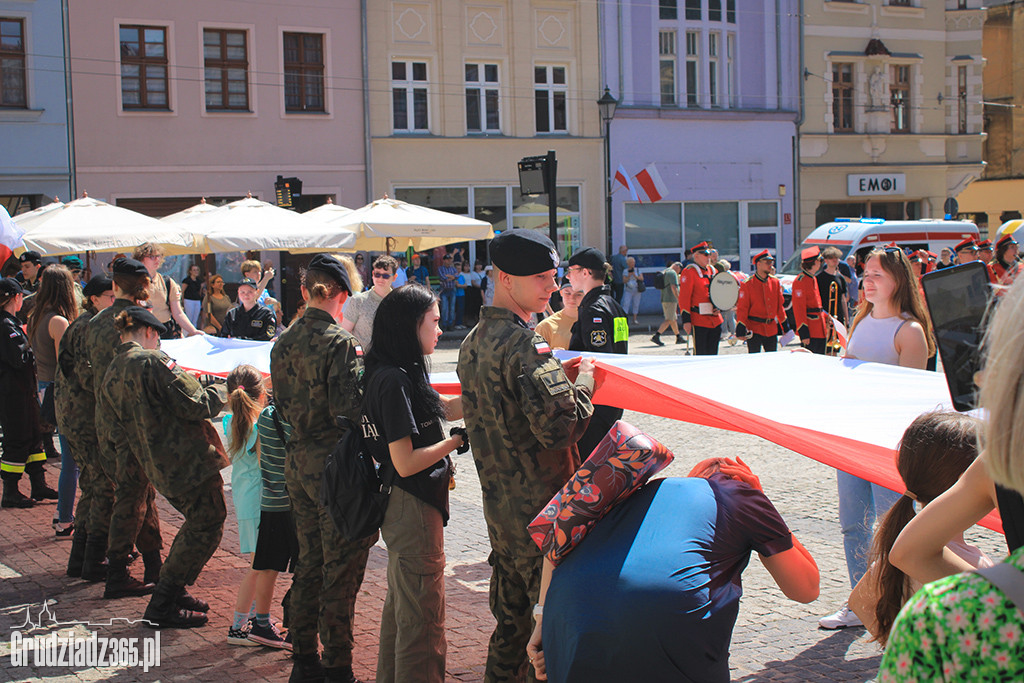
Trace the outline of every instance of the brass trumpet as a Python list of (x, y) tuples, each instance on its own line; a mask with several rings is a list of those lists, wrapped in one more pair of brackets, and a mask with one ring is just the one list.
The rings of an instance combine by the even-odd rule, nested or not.
[(826, 323), (828, 327), (828, 333), (826, 345), (826, 355), (833, 356), (838, 356), (842, 350), (842, 345), (838, 337), (833, 319), (837, 319), (838, 307), (840, 304), (838, 283), (834, 281), (830, 284), (829, 292), (828, 307), (828, 313), (829, 317)]

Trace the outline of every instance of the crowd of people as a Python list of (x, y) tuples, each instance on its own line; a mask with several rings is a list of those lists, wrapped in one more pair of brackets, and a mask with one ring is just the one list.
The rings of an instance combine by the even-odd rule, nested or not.
[[(532, 539), (527, 527), (607, 435), (623, 410), (592, 403), (600, 376), (589, 353), (626, 353), (644, 279), (625, 246), (609, 261), (596, 247), (579, 248), (563, 267), (551, 241), (534, 231), (510, 229), (489, 243), (490, 266), (446, 252), (432, 270), (426, 254), (414, 254), (408, 267), (391, 255), (314, 256), (300, 274), (303, 309), (286, 327), (267, 288), (275, 273), (254, 260), (242, 263), (237, 305), (224, 294), (224, 279), (192, 267), (180, 285), (159, 271), (164, 253), (147, 243), (82, 284), (80, 260), (42, 267), (37, 253), (23, 253), (21, 279), (0, 279), (0, 385), (3, 389), (3, 507), (25, 508), (56, 499), (55, 535), (71, 538), (67, 576), (104, 584), (104, 598), (150, 595), (143, 618), (157, 628), (193, 628), (208, 623), (209, 604), (188, 592), (220, 542), (227, 513), (221, 472), (228, 464), (241, 553), (253, 556), (241, 582), (225, 642), (291, 650), (291, 681), (351, 681), (355, 603), (371, 546), (382, 537), (388, 550), (387, 586), (379, 637), (377, 681), (443, 681), (446, 661), (444, 546), (455, 453), (471, 446), (483, 496), (492, 570), (489, 604), (496, 623), (488, 648), (484, 680), (728, 680), (728, 648), (742, 590), (740, 576), (754, 550), (786, 597), (808, 603), (818, 596), (819, 570), (742, 460), (705, 461), (684, 478), (656, 480), (642, 486), (595, 526), (589, 541), (558, 562)], [(992, 321), (981, 398), (987, 421), (947, 412), (921, 416), (905, 433), (896, 463), (907, 488), (902, 496), (838, 471), (839, 513), (851, 590), (849, 604), (819, 622), (823, 629), (865, 625), (886, 646), (881, 680), (904, 680), (908, 672), (997, 671), (1011, 679), (1024, 673), (1020, 638), (1006, 640), (1005, 624), (1022, 627), (1002, 575), (973, 575), (923, 583), (993, 563), (963, 541), (961, 532), (994, 507), (1007, 505), (998, 490), (1024, 490), (1014, 420), (1021, 385), (1019, 330), (1024, 284), (1005, 289)], [(891, 246), (878, 248), (850, 267), (838, 251), (807, 249), (793, 289), (794, 330), (806, 351), (824, 353), (830, 334), (823, 290), (849, 323), (849, 359), (925, 369), (936, 347), (918, 280), (945, 261)], [(391, 494), (380, 531), (349, 539), (336, 526), (320, 493), (326, 459), (345, 432), (340, 416), (357, 424)], [(697, 354), (715, 354), (729, 320), (710, 300), (710, 280), (730, 268), (704, 240), (663, 271), (657, 282), (665, 318), (653, 341), (671, 328), (678, 342), (692, 333)], [(160, 340), (203, 333), (273, 342), (269, 381), (254, 366), (239, 366), (221, 383), (201, 384), (160, 350)], [(788, 321), (771, 252), (753, 257), (754, 274), (740, 282), (733, 333), (751, 352), (774, 351)], [(459, 397), (442, 396), (429, 384), (429, 360), (443, 331), (473, 324), (458, 352)], [(994, 284), (1011, 285), (1017, 273), (1016, 242), (1001, 238), (989, 267)], [(159, 492), (185, 519), (165, 557), (155, 499)], [(270, 617), (280, 573), (292, 572), (281, 627)], [(56, 492), (45, 483), (45, 461), (57, 435), (62, 468)], [(951, 593), (980, 615), (978, 623), (949, 622)], [(1009, 565), (1024, 571), (1019, 538), (1008, 537)], [(559, 347), (585, 354), (563, 365), (551, 352)], [(939, 636), (944, 623), (975, 640)], [(135, 552), (143, 558), (141, 579), (128, 567)], [(226, 445), (210, 422), (226, 409), (222, 422)], [(965, 263), (979, 245), (957, 245)], [(28, 496), (18, 490), (22, 473), (31, 479)], [(446, 423), (460, 420), (466, 429), (446, 432)], [(550, 298), (558, 290), (562, 307), (553, 312)]]

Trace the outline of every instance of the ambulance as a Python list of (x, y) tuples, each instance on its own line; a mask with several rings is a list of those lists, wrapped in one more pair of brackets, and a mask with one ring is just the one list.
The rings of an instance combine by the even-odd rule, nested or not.
[(785, 294), (790, 293), (792, 280), (801, 272), (800, 252), (807, 247), (818, 246), (822, 251), (829, 246), (838, 248), (844, 261), (851, 254), (864, 258), (871, 250), (894, 242), (905, 250), (923, 249), (938, 255), (943, 247), (952, 248), (966, 238), (979, 239), (979, 230), (975, 224), (968, 221), (933, 219), (907, 220), (889, 220), (878, 218), (838, 218), (816, 228), (793, 253), (786, 263), (777, 269)]

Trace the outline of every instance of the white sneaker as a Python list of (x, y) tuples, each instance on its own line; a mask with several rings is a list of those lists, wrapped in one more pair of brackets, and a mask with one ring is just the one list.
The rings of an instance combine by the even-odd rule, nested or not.
[(828, 630), (832, 630), (853, 627), (858, 627), (863, 625), (862, 621), (845, 603), (842, 608), (834, 614), (824, 617), (819, 620), (819, 628)]

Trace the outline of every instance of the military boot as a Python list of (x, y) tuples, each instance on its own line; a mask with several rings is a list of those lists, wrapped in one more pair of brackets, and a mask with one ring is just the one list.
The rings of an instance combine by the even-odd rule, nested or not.
[(31, 491), (30, 495), (33, 500), (37, 502), (50, 500), (55, 501), (58, 499), (58, 492), (46, 485), (45, 475), (45, 471), (40, 463), (37, 467), (26, 468), (31, 484)]
[(175, 599), (175, 605), (181, 608), (195, 612), (209, 612), (209, 605), (206, 601), (192, 595), (183, 587)]
[(19, 485), (20, 474), (3, 478), (3, 489), (2, 500), (0, 504), (3, 508), (29, 508), (34, 506), (34, 501), (20, 492)]
[(325, 671), (321, 664), (320, 658), (318, 654), (307, 654), (303, 655), (293, 655), (293, 667), (287, 683), (321, 683), (325, 681)]
[(175, 604), (175, 600), (184, 586), (174, 585), (166, 581), (161, 581), (153, 591), (152, 597), (144, 613), (144, 619), (151, 628), (191, 628), (205, 625), (209, 619), (205, 613), (182, 609)]
[(159, 549), (148, 551), (142, 553), (142, 557), (144, 565), (144, 583), (156, 585), (159, 581), (160, 573), (162, 562)]
[(95, 582), (105, 581), (107, 577), (107, 567), (105, 556), (107, 541), (106, 534), (94, 535), (88, 537), (86, 544), (80, 577), (86, 581)]
[(142, 582), (132, 577), (124, 562), (117, 563), (110, 561), (108, 565), (105, 591), (103, 597), (109, 599), (147, 595), (154, 592), (154, 584)]
[(72, 542), (66, 571), (66, 575), (73, 578), (81, 578), (88, 536), (84, 527), (78, 528), (76, 527), (72, 537)]
[(351, 666), (346, 667), (328, 668), (324, 669), (325, 676), (324, 679), (325, 683), (362, 683), (354, 675)]

